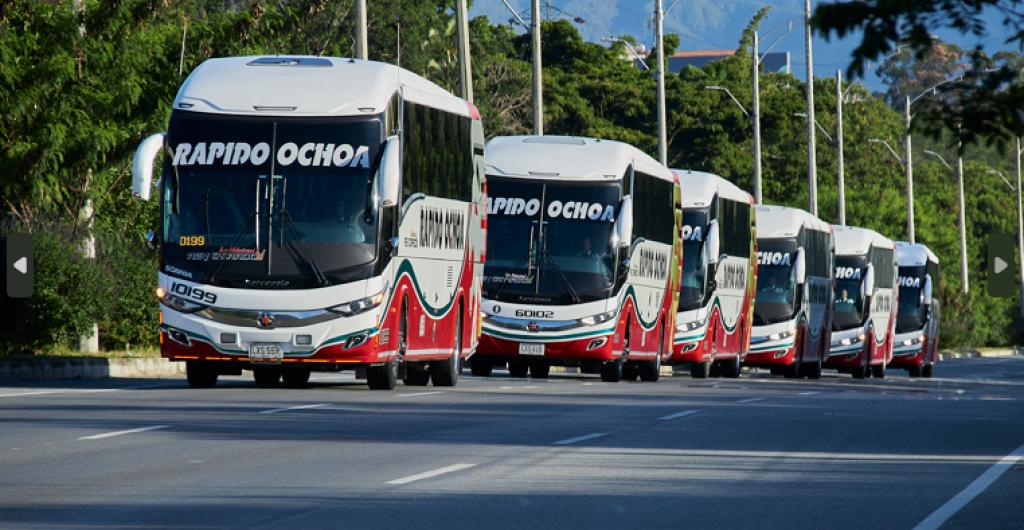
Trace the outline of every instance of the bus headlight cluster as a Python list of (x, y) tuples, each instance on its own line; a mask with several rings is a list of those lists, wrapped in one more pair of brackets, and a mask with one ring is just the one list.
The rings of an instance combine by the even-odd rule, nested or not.
[(577, 320), (579, 323), (586, 326), (592, 326), (604, 323), (614, 318), (617, 311), (611, 311), (606, 313), (585, 317)]
[(694, 330), (702, 326), (705, 322), (698, 321), (692, 322), (684, 323), (677, 325), (676, 329), (680, 332), (686, 332)]
[(864, 334), (860, 334), (859, 336), (842, 339), (839, 343), (840, 345), (845, 346), (857, 344), (863, 342), (867, 336)]
[(157, 288), (156, 293), (160, 303), (170, 308), (183, 313), (194, 313), (206, 308), (207, 306), (200, 304), (179, 296), (170, 293), (161, 288)]
[(331, 307), (326, 310), (345, 316), (352, 316), (360, 314), (370, 310), (380, 305), (383, 301), (385, 297), (386, 289), (374, 295), (365, 298)]
[(782, 332), (774, 333), (768, 336), (768, 341), (773, 341), (785, 339), (793, 336), (794, 332), (792, 330), (788, 330)]
[(924, 335), (920, 335), (916, 337), (909, 339), (905, 339), (902, 343), (903, 346), (911, 346), (922, 343), (924, 339)]

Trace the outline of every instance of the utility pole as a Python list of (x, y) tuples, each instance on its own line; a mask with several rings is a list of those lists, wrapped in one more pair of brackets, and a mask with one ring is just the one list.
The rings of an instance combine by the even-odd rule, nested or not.
[(968, 280), (969, 282), (966, 240), (965, 208), (964, 189), (962, 147), (962, 143), (958, 142), (957, 171), (959, 208), (959, 219), (960, 241), (962, 290), (965, 295), (969, 292)]
[(1017, 179), (1016, 183), (1017, 193), (1018, 249), (1018, 257), (1020, 288), (1019, 313), (1020, 317), (1024, 319), (1024, 214), (1022, 214), (1022, 191), (1021, 187), (1022, 181), (1021, 141), (1019, 137), (1016, 140), (1016, 169)]
[(355, 0), (356, 24), (356, 58), (367, 61), (368, 57), (367, 30), (367, 11), (366, 0)]
[(812, 215), (817, 216), (816, 157), (814, 99), (814, 75), (813, 66), (812, 35), (810, 22), (811, 12), (811, 0), (805, 0), (805, 32), (806, 46), (807, 108), (808, 164), (808, 187), (809, 211)]
[(754, 31), (753, 36), (752, 62), (753, 96), (752, 110), (753, 124), (753, 138), (754, 172), (753, 181), (755, 204), (762, 204), (762, 174), (761, 151), (760, 100), (759, 79), (760, 65), (759, 42), (759, 35), (758, 31)]
[(541, 34), (541, 23), (540, 0), (532, 0), (531, 28), (532, 40), (533, 70), (532, 88), (533, 92), (533, 108), (534, 134), (540, 136), (544, 134), (543, 121), (543, 98), (542, 75)]
[(657, 51), (656, 55), (657, 61), (657, 109), (658, 131), (658, 157), (661, 164), (667, 166), (667, 126), (665, 92), (665, 68), (663, 22), (664, 21), (663, 0), (655, 0), (655, 26)]
[(845, 201), (844, 165), (843, 110), (843, 103), (842, 76), (841, 70), (836, 70), (836, 139), (837, 161), (838, 216), (839, 224), (845, 226), (846, 224)]
[[(79, 221), (85, 225), (85, 237), (81, 242), (79, 250), (83, 257), (92, 260), (96, 259), (96, 240), (93, 232), (94, 224), (94, 212), (92, 198), (87, 198), (83, 206), (78, 213)], [(95, 353), (99, 351), (99, 344), (98, 323), (92, 322), (88, 332), (78, 337), (78, 348), (81, 353)], [(84, 14), (84, 5), (83, 0), (73, 0), (73, 7), (77, 13)], [(84, 38), (86, 31), (84, 24), (78, 26), (79, 36)], [(87, 184), (91, 182), (92, 172), (89, 168), (85, 179)]]
[(904, 114), (905, 126), (905, 154), (904, 158), (906, 182), (907, 206), (907, 231), (908, 239), (911, 244), (915, 243), (914, 207), (913, 196), (913, 178), (912, 155), (912, 141), (910, 132), (911, 122), (911, 99), (908, 94), (905, 98), (905, 110)]
[(468, 101), (473, 101), (473, 95), (471, 61), (467, 8), (466, 0), (456, 0), (457, 28), (459, 44), (458, 54), (460, 69), (460, 81), (461, 97)]

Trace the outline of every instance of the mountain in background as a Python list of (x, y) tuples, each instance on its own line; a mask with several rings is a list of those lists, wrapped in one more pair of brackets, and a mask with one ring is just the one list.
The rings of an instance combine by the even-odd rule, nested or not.
[[(678, 0), (665, 17), (665, 34), (675, 33), (681, 36), (680, 50), (735, 49), (742, 31), (761, 7), (770, 6), (769, 15), (761, 26), (763, 32), (778, 27), (777, 35), (785, 30), (785, 21), (795, 17), (793, 29), (781, 39), (773, 51), (791, 52), (793, 73), (801, 79), (805, 78), (804, 39), (802, 26), (804, 1), (798, 0)], [(545, 18), (582, 18), (584, 22), (575, 24), (585, 39), (594, 42), (610, 35), (631, 35), (649, 48), (653, 45), (654, 35), (652, 23), (654, 2), (645, 0), (541, 0), (541, 9)], [(828, 42), (820, 38), (814, 38), (815, 75), (819, 77), (833, 76), (836, 70), (846, 68), (852, 51), (859, 40), (859, 34), (842, 40)], [(1010, 47), (1004, 43), (1011, 32), (1002, 26), (1002, 16), (991, 9), (984, 17), (990, 34), (979, 39), (949, 31), (938, 31), (939, 38), (970, 49), (980, 42), (990, 53)], [(494, 23), (506, 23), (512, 16), (501, 0), (475, 0), (470, 8), (471, 16), (486, 16)], [(525, 20), (529, 20), (531, 0), (507, 0)], [(872, 70), (861, 81), (873, 90), (882, 90), (882, 83)], [(774, 40), (774, 35), (763, 39), (765, 47)], [(664, 5), (667, 9), (673, 0), (664, 0)]]

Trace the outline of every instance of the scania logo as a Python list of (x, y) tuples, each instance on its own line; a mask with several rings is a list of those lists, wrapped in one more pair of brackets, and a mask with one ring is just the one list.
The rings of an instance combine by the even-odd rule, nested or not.
[(532, 332), (536, 332), (539, 330), (539, 326), (536, 321), (532, 321), (528, 323), (526, 327), (528, 331)]
[(257, 327), (264, 329), (268, 329), (273, 328), (275, 324), (275, 320), (273, 316), (269, 313), (265, 312), (261, 312), (257, 318)]

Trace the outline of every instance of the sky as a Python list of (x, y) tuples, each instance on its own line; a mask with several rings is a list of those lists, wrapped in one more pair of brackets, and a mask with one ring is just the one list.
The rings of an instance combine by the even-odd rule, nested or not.
[[(804, 57), (803, 0), (678, 0), (670, 7), (674, 0), (663, 0), (666, 9), (665, 32), (680, 34), (682, 50), (735, 49), (741, 32), (761, 6), (771, 6), (768, 17), (762, 23), (762, 51), (781, 33), (782, 37), (772, 51), (787, 51), (791, 53), (791, 63), (794, 75), (806, 79), (806, 62)], [(610, 35), (630, 34), (649, 47), (655, 42), (651, 23), (654, 0), (541, 0), (542, 12), (546, 18), (569, 18), (582, 17), (584, 22), (575, 24), (585, 39), (595, 42)], [(814, 70), (817, 77), (833, 77), (837, 69), (846, 70), (852, 51), (859, 42), (859, 35), (830, 41), (817, 37), (813, 40)], [(1002, 26), (1002, 17), (991, 11), (985, 17), (989, 34), (980, 39), (972, 35), (961, 35), (954, 31), (940, 31), (936, 35), (967, 50), (980, 43), (991, 53), (1003, 49), (1017, 49), (1004, 41), (1012, 33)], [(472, 0), (471, 17), (485, 15), (494, 23), (505, 23), (512, 15), (501, 0)], [(530, 0), (506, 0), (525, 20), (530, 13)], [(860, 80), (872, 90), (883, 91), (884, 86), (871, 70)], [(786, 21), (796, 17), (792, 31), (785, 33)], [(764, 36), (770, 29), (779, 28), (772, 36)]]

